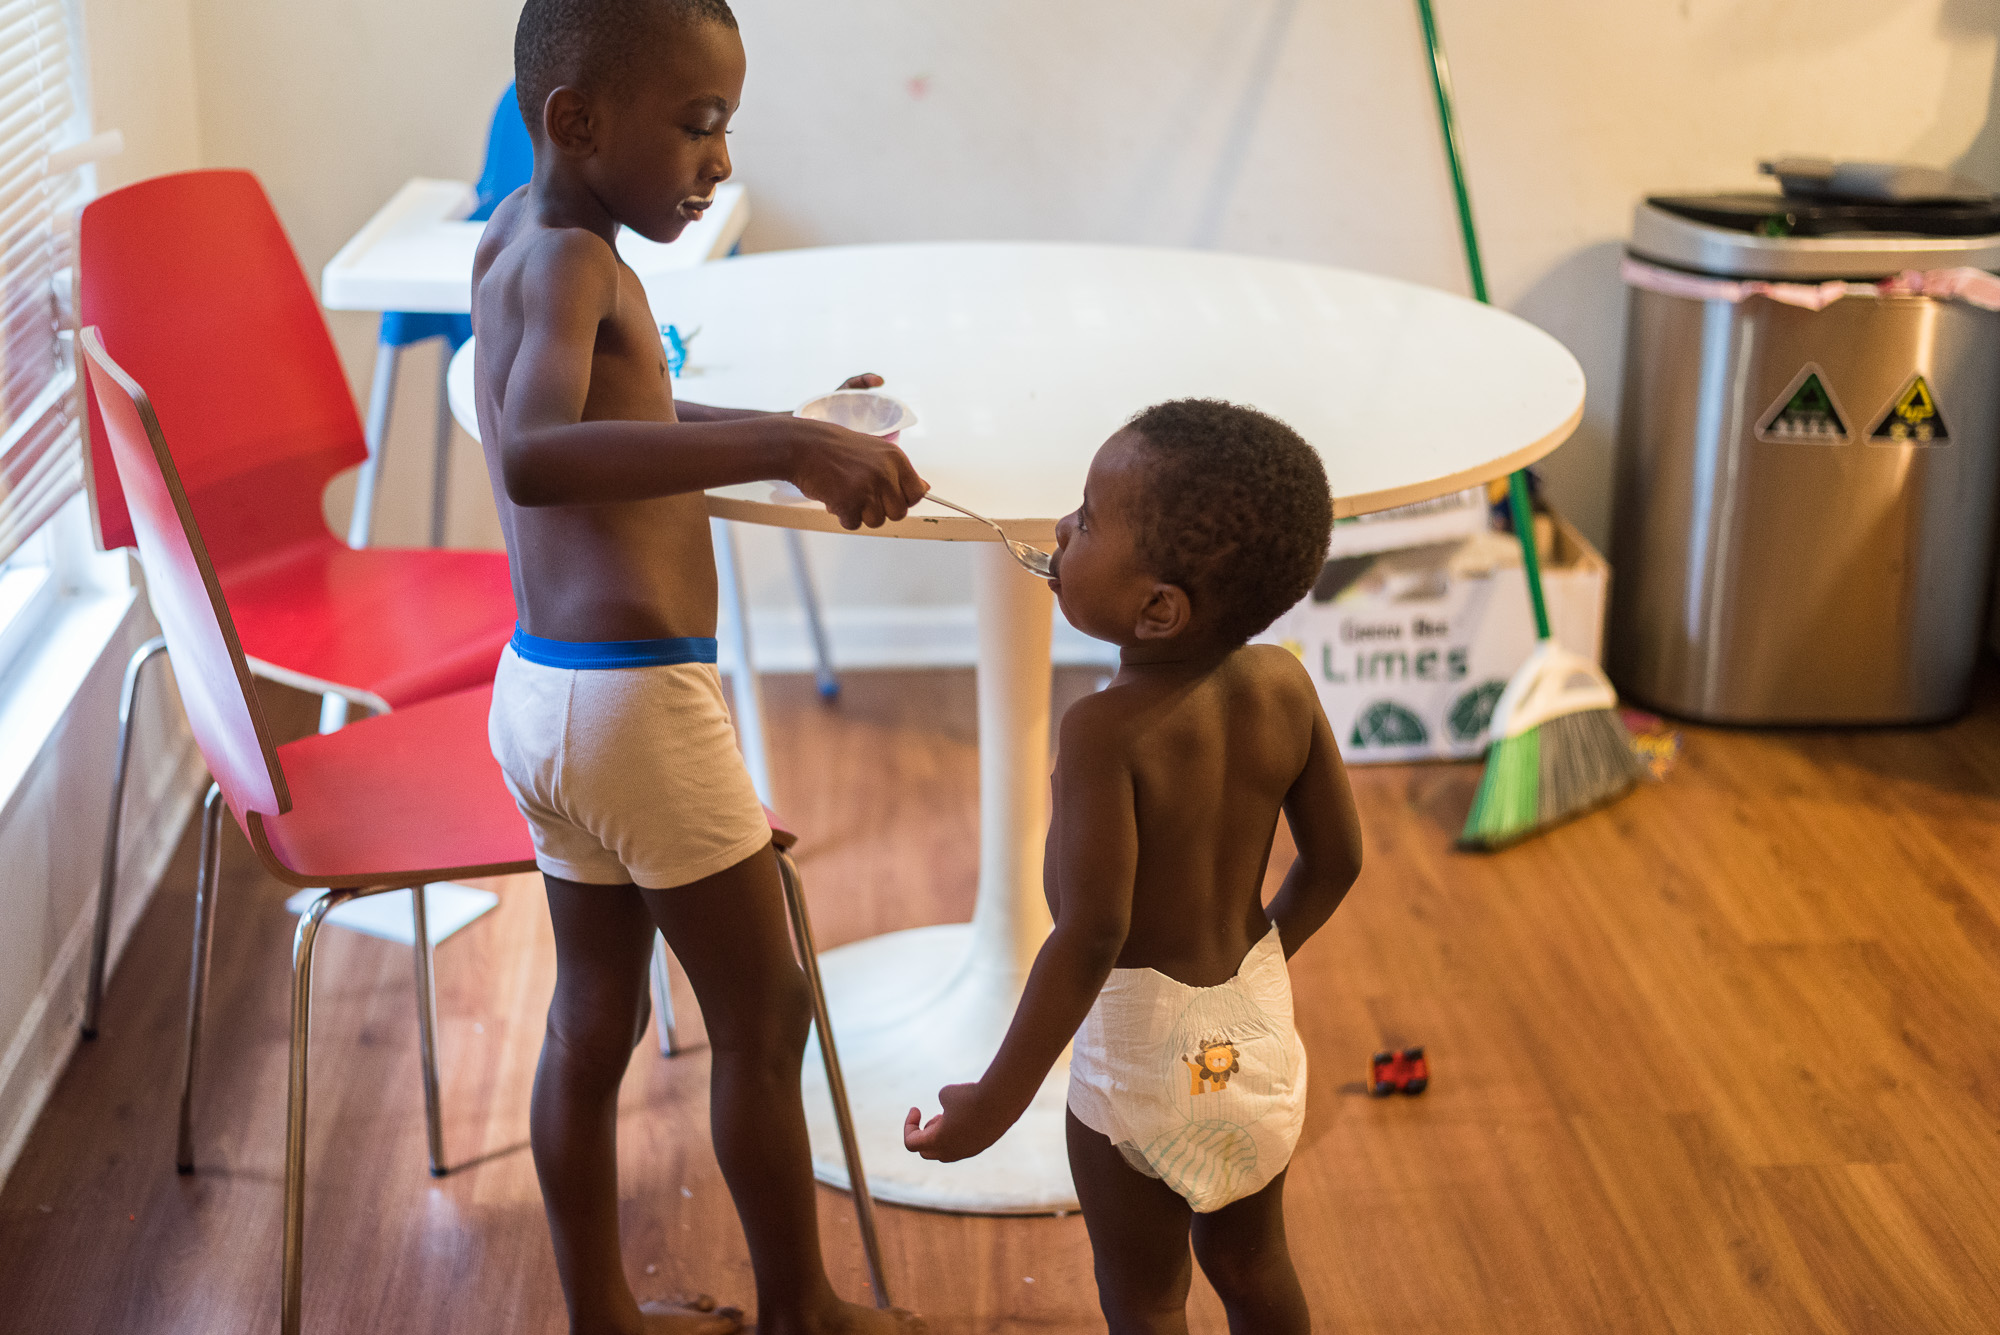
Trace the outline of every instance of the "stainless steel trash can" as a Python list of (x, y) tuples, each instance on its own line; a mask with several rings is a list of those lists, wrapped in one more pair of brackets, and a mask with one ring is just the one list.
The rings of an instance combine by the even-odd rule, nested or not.
[[(2000, 207), (1957, 209), (1959, 235), (1911, 235), (1912, 229), (1954, 231), (1933, 212), (1913, 221), (1885, 204), (1801, 222), (1779, 195), (1650, 200), (1639, 208), (1626, 266), (1629, 306), (1620, 431), (1609, 668), (1620, 689), (1637, 701), (1683, 718), (1743, 724), (1887, 724), (1943, 720), (1965, 709), (1985, 615), (2000, 446), (2000, 314), (1957, 296), (1844, 294), (1818, 309), (1790, 303), (1830, 297), (1798, 287), (1836, 279), (1868, 284), (1914, 270), (1933, 274), (1932, 289), (1947, 286), (1950, 269), (2000, 269)], [(1912, 290), (1907, 279), (1888, 283), (1887, 293)]]

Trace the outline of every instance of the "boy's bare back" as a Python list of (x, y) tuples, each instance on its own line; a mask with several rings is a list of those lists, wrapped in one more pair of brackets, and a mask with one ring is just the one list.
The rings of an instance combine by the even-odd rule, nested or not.
[[(1052, 850), (1060, 847), (1071, 806), (1064, 791), (1078, 768), (1093, 772), (1073, 779), (1098, 783), (1106, 766), (1123, 768), (1131, 786), (1131, 830), (1135, 858), (1128, 929), (1116, 967), (1153, 969), (1192, 986), (1214, 986), (1232, 977), (1249, 950), (1270, 928), (1261, 892), (1279, 813), (1293, 806), (1295, 838), (1333, 843), (1349, 833), (1321, 813), (1349, 810), (1334, 786), (1338, 770), (1323, 764), (1335, 747), (1309, 678), (1295, 657), (1269, 645), (1241, 647), (1205, 671), (1122, 671), (1106, 689), (1077, 703), (1064, 719), (1061, 758), (1056, 774)], [(1058, 895), (1091, 896), (1097, 886), (1062, 884)]]

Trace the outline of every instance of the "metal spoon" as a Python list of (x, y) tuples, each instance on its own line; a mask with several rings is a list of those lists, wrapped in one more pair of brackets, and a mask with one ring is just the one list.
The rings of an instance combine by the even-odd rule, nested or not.
[(1050, 555), (1026, 543), (1009, 538), (997, 523), (962, 506), (938, 496), (933, 492), (927, 492), (925, 498), (981, 522), (995, 531), (1018, 562), (1032, 574), (1045, 579), (1053, 577)]

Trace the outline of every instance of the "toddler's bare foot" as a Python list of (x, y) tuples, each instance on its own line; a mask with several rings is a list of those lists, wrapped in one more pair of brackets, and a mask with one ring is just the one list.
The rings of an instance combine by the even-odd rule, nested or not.
[(926, 1335), (928, 1328), (923, 1318), (901, 1308), (878, 1309), (851, 1303), (839, 1302), (815, 1319), (796, 1321), (760, 1321), (757, 1327), (758, 1335)]
[(734, 1306), (718, 1307), (713, 1298), (707, 1295), (646, 1302), (640, 1308), (645, 1335), (730, 1335), (743, 1330), (742, 1311)]

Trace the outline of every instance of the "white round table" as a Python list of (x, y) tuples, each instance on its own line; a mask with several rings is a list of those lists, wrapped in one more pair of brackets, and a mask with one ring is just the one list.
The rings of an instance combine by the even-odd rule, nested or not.
[[(939, 243), (814, 249), (753, 255), (662, 276), (647, 287), (656, 318), (699, 332), (675, 392), (716, 405), (785, 409), (861, 370), (877, 372), (922, 418), (900, 443), (937, 492), (998, 520), (1019, 539), (1050, 545), (1057, 520), (1076, 506), (1094, 449), (1137, 409), (1168, 397), (1213, 396), (1251, 404), (1285, 419), (1322, 453), (1341, 517), (1424, 500), (1502, 476), (1554, 450), (1580, 420), (1585, 382), (1575, 359), (1550, 336), (1510, 314), (1416, 285), (1314, 265), (1206, 252), (1064, 244)], [(965, 1212), (1042, 1213), (1076, 1208), (1062, 1132), (1068, 1062), (1052, 1071), (1027, 1115), (986, 1154), (954, 1165), (929, 1163), (902, 1149), (901, 1119), (912, 1104), (934, 1113), (939, 1086), (977, 1078), (997, 1049), (1050, 920), (1040, 884), (1048, 805), (1051, 593), (1012, 561), (985, 527), (928, 504), (878, 534), (987, 543), (977, 568), (981, 858), (973, 921), (895, 932), (825, 952), (822, 967), (870, 1186), (882, 1201)], [(784, 499), (761, 483), (710, 492), (711, 515), (754, 523), (843, 532), (821, 506)], [(824, 1181), (846, 1184), (840, 1148), (817, 1059), (805, 1063), (815, 1170)], [(451, 367), (452, 410), (475, 435), (469, 343)]]

